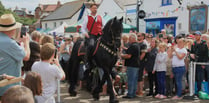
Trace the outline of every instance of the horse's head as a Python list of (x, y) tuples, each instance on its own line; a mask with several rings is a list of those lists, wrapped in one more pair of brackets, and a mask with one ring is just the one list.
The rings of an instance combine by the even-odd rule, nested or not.
[(103, 30), (104, 35), (102, 35), (106, 38), (105, 39), (108, 43), (109, 44), (117, 48), (119, 48), (121, 44), (121, 36), (123, 29), (123, 24), (122, 26), (123, 18), (123, 17), (119, 19), (117, 19), (117, 17), (114, 18), (108, 21)]

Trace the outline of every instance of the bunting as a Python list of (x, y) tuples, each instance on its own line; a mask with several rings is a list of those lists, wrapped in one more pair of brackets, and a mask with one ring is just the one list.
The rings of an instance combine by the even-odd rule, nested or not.
[(158, 16), (169, 17), (171, 15), (180, 11), (184, 11), (185, 8), (183, 7), (178, 8), (180, 7), (178, 7), (172, 10), (161, 11), (160, 13), (160, 11), (156, 12), (158, 11), (154, 12), (147, 13), (146, 17), (148, 18), (152, 16)]

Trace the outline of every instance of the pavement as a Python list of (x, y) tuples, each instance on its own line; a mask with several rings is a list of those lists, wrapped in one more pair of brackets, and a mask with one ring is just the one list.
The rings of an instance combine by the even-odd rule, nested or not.
[[(64, 83), (61, 83), (61, 103), (109, 103), (109, 96), (100, 96), (100, 100), (98, 101), (94, 101), (91, 94), (90, 93), (85, 91), (86, 90), (78, 90), (78, 95), (75, 97), (70, 97), (68, 93), (68, 84)], [(145, 97), (147, 96), (142, 97), (138, 97), (130, 99), (126, 99), (122, 98), (123, 95), (119, 96), (118, 95), (119, 102), (122, 103), (209, 103), (209, 100), (184, 100), (186, 99), (178, 100), (172, 100), (171, 98), (163, 99), (156, 99), (152, 97)]]

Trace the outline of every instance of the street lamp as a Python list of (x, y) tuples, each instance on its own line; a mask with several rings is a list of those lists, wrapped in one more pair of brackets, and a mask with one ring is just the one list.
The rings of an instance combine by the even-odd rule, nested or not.
[(142, 5), (143, 1), (141, 0), (137, 0), (136, 9), (136, 15), (137, 23), (136, 21), (137, 32), (139, 32), (139, 16), (138, 13), (139, 15), (140, 6)]

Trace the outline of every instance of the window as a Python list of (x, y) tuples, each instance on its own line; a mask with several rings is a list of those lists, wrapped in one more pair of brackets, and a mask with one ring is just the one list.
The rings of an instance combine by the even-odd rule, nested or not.
[(47, 29), (47, 23), (45, 23), (45, 29)]
[(61, 21), (60, 24), (61, 26), (63, 23), (63, 21)]
[(172, 0), (162, 0), (162, 6), (172, 5)]
[(56, 22), (54, 22), (54, 28), (56, 28)]

